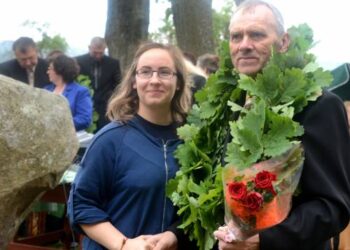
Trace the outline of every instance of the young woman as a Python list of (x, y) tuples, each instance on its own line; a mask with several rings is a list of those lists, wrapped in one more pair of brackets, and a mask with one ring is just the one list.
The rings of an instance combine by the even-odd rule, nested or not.
[(183, 61), (182, 53), (173, 46), (154, 43), (148, 43), (141, 46), (137, 51), (134, 59), (125, 77), (110, 100), (107, 113), (112, 122), (99, 131), (87, 151), (81, 163), (81, 167), (72, 186), (68, 207), (68, 211), (71, 222), (75, 228), (83, 231), (86, 235), (83, 241), (83, 249), (121, 249), (125, 250), (150, 249), (180, 249), (180, 242), (175, 232), (176, 212), (171, 202), (166, 196), (165, 189), (167, 181), (174, 176), (178, 168), (172, 153), (180, 142), (176, 134), (176, 128), (183, 123), (190, 104), (190, 90), (185, 78), (187, 74)]

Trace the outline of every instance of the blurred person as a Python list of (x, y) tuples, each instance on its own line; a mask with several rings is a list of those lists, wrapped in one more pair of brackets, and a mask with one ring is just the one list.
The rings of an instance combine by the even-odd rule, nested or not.
[(190, 93), (189, 86), (186, 82), (186, 70), (181, 52), (175, 46), (156, 43), (147, 43), (140, 46), (126, 75), (109, 102), (107, 113), (112, 122), (99, 131), (87, 150), (71, 189), (68, 204), (68, 212), (71, 224), (75, 230), (84, 231), (83, 249), (119, 249), (128, 250), (161, 249), (165, 250), (176, 249), (191, 249), (177, 228), (177, 222), (176, 210), (172, 203), (166, 196), (166, 185), (168, 180), (174, 177), (178, 167), (174, 158), (173, 153), (180, 142), (175, 131), (184, 121), (190, 106)]
[[(314, 249), (321, 250), (331, 249), (331, 238), (337, 235), (348, 225), (350, 212), (350, 198), (349, 175), (350, 157), (349, 153), (350, 143), (346, 113), (342, 102), (336, 95), (324, 90), (321, 96), (315, 101), (308, 104), (303, 111), (296, 115), (295, 120), (303, 126), (304, 133), (301, 139), (305, 154), (305, 159), (299, 185), (301, 191), (298, 195), (293, 197), (292, 207), (287, 218), (279, 224), (258, 233), (244, 241), (237, 241), (233, 239), (226, 238), (222, 227), (213, 234), (219, 239), (219, 250), (249, 249), (290, 250)], [(282, 15), (274, 6), (266, 2), (257, 0), (247, 0), (238, 7), (231, 18), (229, 29), (230, 33), (230, 51), (233, 64), (235, 68), (239, 73), (254, 77), (261, 71), (270, 58), (272, 48), (281, 53), (288, 51), (289, 42), (289, 35), (284, 31)], [(239, 233), (238, 227), (234, 233)]]
[(99, 117), (96, 124), (97, 128), (97, 131), (109, 122), (106, 116), (106, 111), (107, 103), (112, 93), (115, 88), (119, 83), (121, 79), (121, 71), (119, 61), (109, 56), (105, 55), (106, 44), (104, 39), (100, 37), (93, 37), (88, 48), (89, 49), (89, 53), (76, 57), (78, 63), (80, 67), (80, 74), (85, 75), (90, 77), (91, 83), (91, 87), (94, 91), (93, 98), (94, 106), (94, 110), (98, 113)]
[(350, 125), (350, 101), (344, 101), (344, 105), (346, 109), (348, 122)]
[(65, 55), (65, 54), (62, 50), (56, 49), (55, 49), (51, 51), (47, 54), (46, 61), (48, 62), (53, 61), (53, 59), (60, 55)]
[(188, 72), (188, 75), (191, 86), (192, 98), (192, 103), (194, 103), (194, 94), (204, 86), (206, 82), (206, 75), (201, 68), (200, 68), (195, 65), (196, 64), (196, 60), (195, 56), (192, 53), (184, 51), (183, 54), (184, 55), (186, 68)]
[(90, 94), (89, 89), (85, 87), (78, 84), (75, 79), (79, 73), (79, 67), (74, 59), (62, 54), (55, 57), (49, 62), (49, 66), (47, 72), (49, 78), (52, 83), (48, 84), (44, 88), (56, 94), (65, 96), (64, 97), (68, 100), (72, 115), (74, 124), (76, 131), (84, 130), (88, 128), (92, 121), (92, 112), (93, 114), (92, 102)]
[(216, 72), (218, 70), (219, 66), (219, 57), (216, 55), (207, 53), (198, 57), (197, 62), (197, 66), (202, 69), (205, 74), (206, 78), (208, 78), (210, 74), (212, 74)]
[(32, 38), (26, 37), (19, 37), (13, 44), (12, 48), (16, 58), (2, 63), (0, 65), (0, 74), (10, 77), (14, 79), (28, 84), (32, 86), (41, 88), (45, 86), (49, 81), (46, 71), (48, 66), (47, 62), (43, 59), (39, 58), (38, 55), (37, 47), (35, 43)]

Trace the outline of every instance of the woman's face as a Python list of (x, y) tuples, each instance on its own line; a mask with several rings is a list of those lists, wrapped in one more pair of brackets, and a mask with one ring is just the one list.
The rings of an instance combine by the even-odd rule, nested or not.
[(177, 89), (177, 79), (174, 61), (167, 50), (155, 48), (157, 49), (151, 49), (142, 54), (139, 59), (136, 69), (136, 80), (133, 86), (137, 91), (139, 99), (139, 112), (145, 110), (151, 111), (162, 109), (168, 109), (169, 113), (170, 111), (171, 102)]
[(52, 63), (50, 63), (47, 71), (48, 76), (50, 81), (55, 84), (60, 78), (61, 80), (61, 77), (55, 72), (54, 67)]

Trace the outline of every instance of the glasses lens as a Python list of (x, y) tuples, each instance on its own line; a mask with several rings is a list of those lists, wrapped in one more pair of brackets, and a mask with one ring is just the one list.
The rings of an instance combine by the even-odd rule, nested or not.
[(137, 72), (138, 76), (144, 79), (147, 79), (152, 77), (153, 71), (150, 69), (148, 69), (144, 68), (146, 69), (141, 69)]
[(163, 79), (164, 79), (168, 80), (172, 78), (174, 74), (171, 69), (165, 68), (162, 69), (162, 68), (157, 71), (155, 71), (149, 68), (143, 68), (141, 69), (136, 71), (136, 73), (140, 78), (144, 79), (148, 79), (152, 78), (153, 74), (153, 72), (157, 72), (157, 74), (158, 78)]
[(171, 79), (173, 75), (172, 71), (169, 69), (160, 69), (158, 72), (158, 76), (162, 79)]

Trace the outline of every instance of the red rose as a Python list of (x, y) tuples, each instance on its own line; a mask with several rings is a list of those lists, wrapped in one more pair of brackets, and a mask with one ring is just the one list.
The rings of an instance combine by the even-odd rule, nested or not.
[(272, 185), (272, 181), (276, 181), (276, 175), (267, 171), (260, 171), (256, 176), (254, 180), (255, 186), (256, 188), (267, 189), (272, 190), (273, 192), (271, 193), (274, 193), (274, 191)]
[(260, 210), (263, 204), (263, 197), (260, 193), (256, 192), (249, 192), (246, 197), (244, 202), (244, 206), (248, 208), (250, 211), (255, 212)]
[(236, 200), (240, 200), (244, 199), (247, 193), (247, 188), (245, 184), (241, 182), (231, 182), (227, 184), (227, 190), (231, 198)]

